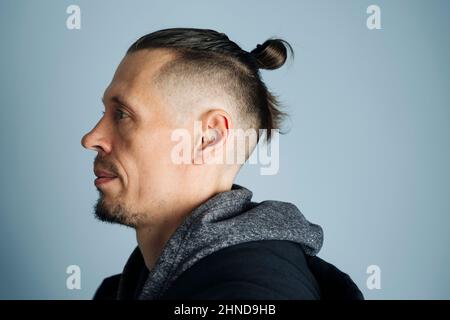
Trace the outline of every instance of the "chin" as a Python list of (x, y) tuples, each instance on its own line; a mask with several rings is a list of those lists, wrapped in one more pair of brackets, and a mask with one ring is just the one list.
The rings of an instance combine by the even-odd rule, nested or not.
[(101, 221), (116, 224), (124, 225), (130, 227), (135, 228), (139, 225), (140, 215), (131, 211), (126, 209), (126, 206), (120, 203), (111, 203), (105, 199), (104, 195), (100, 191), (100, 196), (94, 208), (94, 213), (96, 218)]

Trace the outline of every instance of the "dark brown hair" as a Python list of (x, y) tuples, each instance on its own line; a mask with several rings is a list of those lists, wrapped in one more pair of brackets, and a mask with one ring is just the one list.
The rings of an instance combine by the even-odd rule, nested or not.
[(280, 109), (280, 105), (277, 99), (267, 88), (261, 78), (260, 69), (274, 70), (280, 67), (285, 63), (289, 49), (292, 59), (294, 55), (293, 49), (287, 41), (280, 39), (272, 38), (257, 46), (252, 51), (248, 52), (232, 41), (223, 33), (208, 29), (182, 28), (173, 28), (156, 31), (140, 38), (128, 48), (127, 54), (143, 49), (166, 48), (176, 51), (179, 55), (177, 62), (189, 63), (195, 65), (196, 71), (205, 68), (219, 72), (226, 72), (228, 82), (233, 83), (232, 87), (234, 91), (240, 91), (233, 94), (241, 101), (240, 111), (246, 113), (242, 116), (248, 120), (249, 126), (267, 130), (267, 143), (271, 138), (271, 129), (280, 129), (283, 119), (288, 115)]

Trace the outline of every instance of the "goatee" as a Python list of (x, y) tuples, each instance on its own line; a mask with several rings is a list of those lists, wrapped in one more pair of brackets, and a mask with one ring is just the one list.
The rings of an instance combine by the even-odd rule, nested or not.
[(119, 224), (134, 228), (136, 228), (138, 220), (139, 215), (131, 212), (125, 208), (126, 207), (119, 203), (114, 204), (110, 204), (105, 201), (103, 193), (99, 189), (99, 197), (94, 207), (94, 213), (96, 218), (101, 221), (110, 223), (115, 224)]

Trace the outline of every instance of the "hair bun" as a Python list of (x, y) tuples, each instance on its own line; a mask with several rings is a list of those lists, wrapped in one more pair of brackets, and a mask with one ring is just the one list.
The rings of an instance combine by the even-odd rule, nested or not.
[(258, 68), (271, 70), (279, 68), (284, 64), (287, 58), (287, 51), (289, 50), (292, 57), (295, 55), (291, 46), (287, 41), (280, 39), (267, 39), (263, 44), (259, 44), (249, 53), (255, 58)]

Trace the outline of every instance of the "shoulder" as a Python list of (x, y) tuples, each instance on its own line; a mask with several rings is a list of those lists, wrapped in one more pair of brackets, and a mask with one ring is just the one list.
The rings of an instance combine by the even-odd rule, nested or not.
[(121, 274), (117, 274), (115, 275), (114, 275), (104, 279), (98, 288), (94, 295), (93, 300), (112, 300), (116, 299)]
[(300, 245), (291, 241), (277, 240), (264, 240), (260, 241), (253, 241), (231, 246), (217, 251), (200, 260), (182, 274), (165, 293), (162, 299), (320, 299), (320, 294), (318, 285), (307, 264), (305, 256)]
[(349, 275), (340, 270), (332, 264), (316, 256), (311, 257), (307, 256), (307, 261), (309, 268), (317, 280), (318, 281), (321, 293), (321, 299), (328, 300), (364, 300), (364, 296), (358, 287), (353, 281)]

